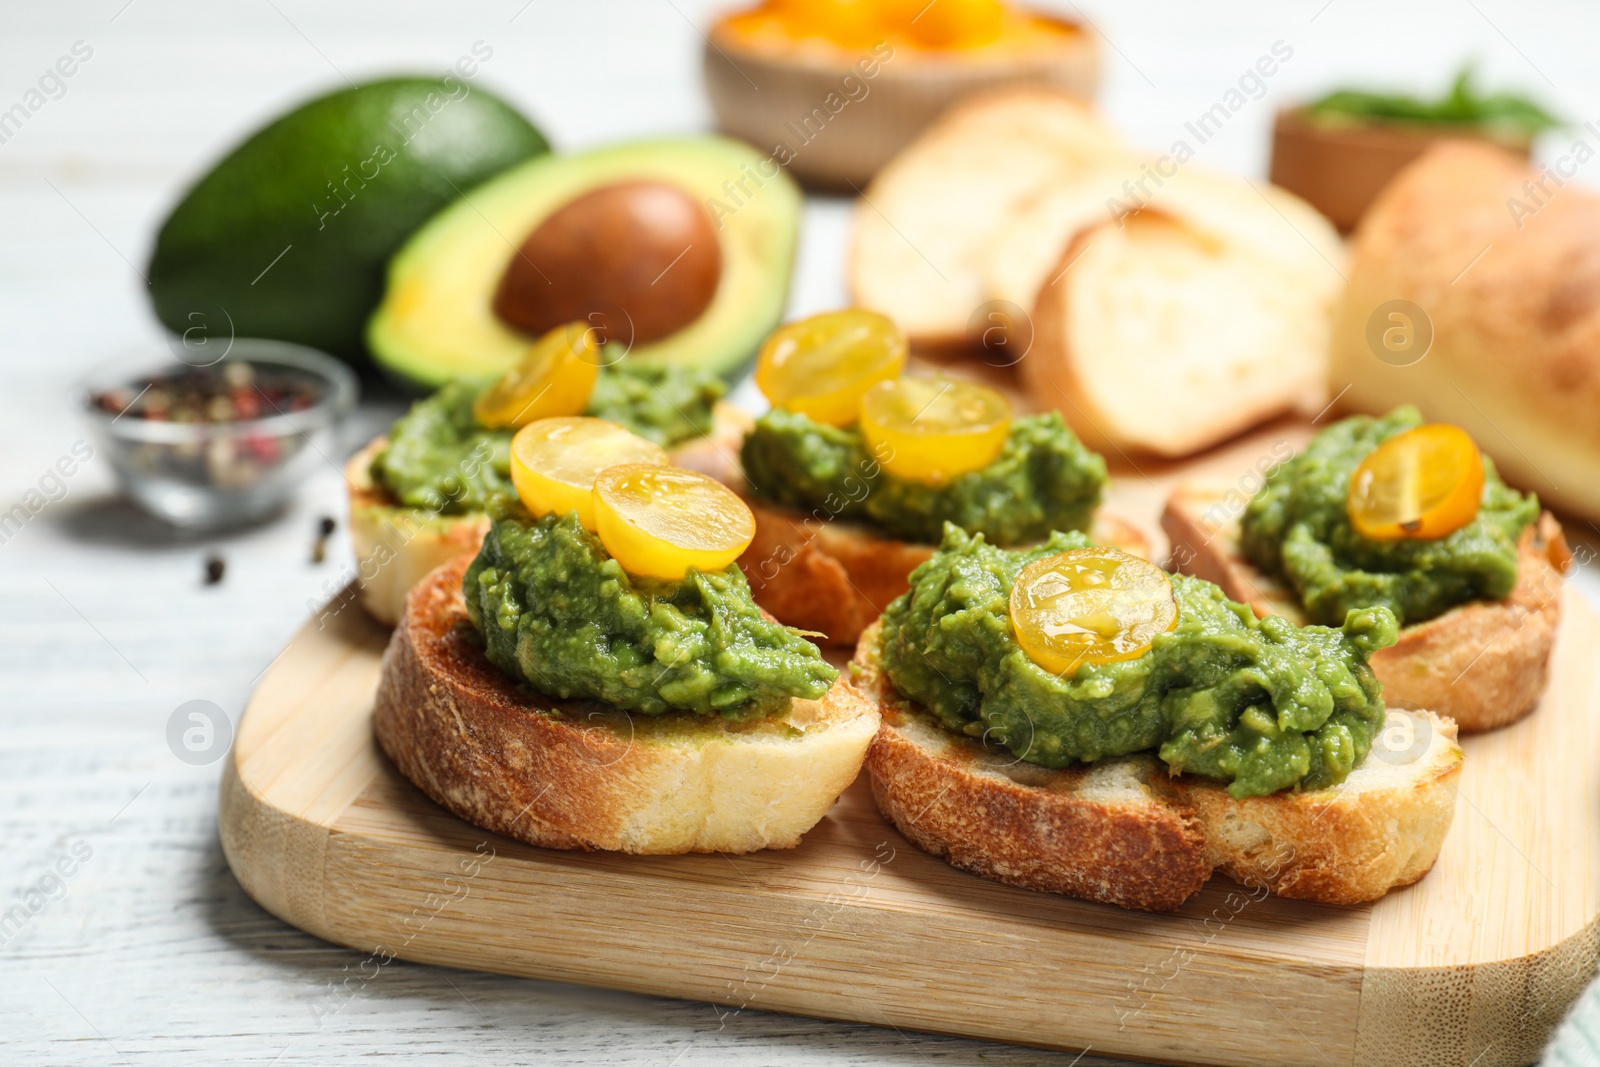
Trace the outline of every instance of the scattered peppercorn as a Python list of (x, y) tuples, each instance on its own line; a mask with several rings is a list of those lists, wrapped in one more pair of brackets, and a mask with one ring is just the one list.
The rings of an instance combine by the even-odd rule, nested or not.
[(212, 554), (205, 559), (205, 566), (204, 585), (218, 585), (223, 579), (225, 573), (226, 565), (224, 558), (217, 554)]
[(337, 527), (336, 521), (332, 517), (324, 516), (319, 519), (317, 528), (318, 532), (312, 548), (311, 559), (313, 563), (319, 564), (325, 561), (327, 540)]

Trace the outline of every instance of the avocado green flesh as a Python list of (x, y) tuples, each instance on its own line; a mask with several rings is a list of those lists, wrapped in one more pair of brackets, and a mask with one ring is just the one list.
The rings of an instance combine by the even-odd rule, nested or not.
[(1350, 480), (1359, 463), (1383, 442), (1423, 423), (1417, 409), (1406, 405), (1381, 418), (1355, 416), (1333, 424), (1315, 436), (1302, 452), (1277, 468), (1247, 506), (1241, 520), (1241, 550), (1257, 567), (1284, 580), (1295, 592), (1310, 620), (1336, 626), (1348, 611), (1381, 605), (1394, 613), (1403, 625), (1424, 621), (1471, 600), (1506, 598), (1517, 581), (1519, 535), (1540, 515), (1538, 499), (1506, 487), (1488, 456), (1484, 456), (1485, 480), (1478, 513), (1470, 523), (1439, 539), (1372, 540), (1358, 533), (1349, 521), (1347, 502)]
[(630, 576), (571, 512), (529, 522), (509, 517), (494, 524), (465, 576), (463, 590), (470, 621), (483, 637), (488, 658), (503, 671), (551, 697), (595, 699), (624, 710), (656, 715), (674, 711), (742, 720), (785, 712), (794, 697), (818, 699), (830, 689), (838, 674), (798, 632), (766, 619), (755, 605), (742, 572), (736, 565), (712, 574), (692, 571), (682, 580), (668, 582)]
[[(373, 459), (373, 478), (402, 504), (443, 514), (478, 512), (500, 514), (517, 499), (510, 473), (510, 444), (515, 431), (505, 428), (488, 429), (478, 425), (472, 406), (485, 385), (480, 382), (454, 382), (418, 402), (390, 430), (387, 447)], [(727, 390), (722, 380), (706, 372), (629, 360), (602, 368), (584, 414), (617, 423), (665, 447), (710, 433), (714, 406)]]
[(512, 165), (549, 151), (543, 135), (508, 105), (463, 81), (405, 78), (368, 83), (309, 101), (258, 131), (222, 159), (188, 191), (160, 228), (147, 274), (157, 317), (188, 344), (224, 343), (232, 336), (273, 338), (309, 345), (353, 361), (365, 354), (364, 326), (382, 296), (385, 265), (417, 227), (462, 193)]
[(721, 241), (722, 265), (719, 286), (708, 308), (693, 322), (666, 338), (633, 346), (629, 358), (698, 367), (729, 376), (741, 369), (780, 319), (787, 297), (801, 206), (798, 189), (781, 169), (761, 178), (773, 165), (762, 154), (739, 142), (710, 136), (637, 142), (589, 152), (542, 157), (508, 171), (432, 218), (391, 262), (383, 301), (368, 325), (368, 343), (381, 365), (401, 377), (430, 388), (456, 377), (484, 377), (504, 371), (533, 340), (505, 326), (491, 310), (491, 299), (516, 249), (547, 216), (585, 192), (622, 181), (651, 180), (677, 185), (708, 209)]
[(775, 408), (758, 420), (742, 446), (741, 459), (752, 493), (776, 503), (809, 511), (824, 519), (840, 518), (866, 522), (887, 536), (923, 543), (937, 543), (947, 521), (1004, 546), (1040, 541), (1053, 530), (1085, 529), (1090, 525), (1107, 478), (1103, 458), (1083, 446), (1057, 413), (1015, 419), (1001, 453), (987, 466), (936, 486), (897, 477), (883, 470), (855, 427), (837, 428), (815, 422), (805, 415)]
[(1016, 641), (1009, 614), (1010, 589), (1027, 563), (1090, 543), (1082, 533), (1056, 533), (1043, 545), (1021, 550), (1002, 550), (951, 526), (936, 554), (912, 573), (910, 590), (890, 604), (882, 619), (882, 664), (897, 691), (926, 707), (945, 728), (1007, 749), (1020, 759), (1050, 767), (1151, 750), (1175, 773), (1194, 773), (1227, 782), (1235, 797), (1265, 795), (1289, 788), (1316, 789), (1339, 784), (1365, 756), (1386, 715), (1378, 684), (1367, 663), (1371, 654), (1396, 640), (1396, 619), (1383, 607), (1351, 613), (1342, 628), (1298, 627), (1275, 615), (1258, 621), (1247, 606), (1228, 601), (1215, 585), (1188, 576), (1171, 576), (1179, 613), (1176, 629), (1156, 637), (1148, 651), (1129, 661), (1084, 665), (1069, 675), (1056, 675), (1034, 664)]

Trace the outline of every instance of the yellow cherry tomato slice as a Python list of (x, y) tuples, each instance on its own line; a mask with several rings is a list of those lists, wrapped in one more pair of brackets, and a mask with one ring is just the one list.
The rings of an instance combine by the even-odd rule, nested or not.
[(733, 563), (753, 539), (756, 529), (754, 516), (742, 499), (721, 483), (698, 472), (676, 467), (626, 463), (606, 469), (596, 478), (593, 493), (597, 532), (608, 552), (631, 574), (672, 580), (682, 578), (692, 568), (705, 572), (719, 571)]
[(1347, 497), (1347, 513), (1356, 532), (1373, 540), (1439, 539), (1471, 522), (1479, 510), (1485, 476), (1481, 454), (1472, 437), (1463, 429), (1449, 424), (1426, 424), (1390, 438), (1363, 459), (1352, 476)]
[(666, 465), (667, 459), (664, 449), (616, 424), (595, 418), (570, 416), (542, 419), (524, 426), (512, 439), (510, 465), (513, 484), (521, 501), (534, 516), (575, 510), (584, 526), (593, 532), (597, 528), (591, 495), (597, 474), (621, 463)]
[(994, 42), (1001, 35), (1005, 13), (1004, 5), (998, 0), (940, 0), (936, 3), (918, 5), (913, 3), (914, 14), (905, 24), (905, 31), (918, 46), (933, 49), (957, 49), (977, 47)]
[(1178, 608), (1167, 574), (1148, 561), (1116, 549), (1095, 547), (1071, 550), (1033, 562), (1023, 569), (1011, 591), (1009, 610), (1014, 633), (1025, 654), (1039, 667), (1058, 675), (1069, 675), (1083, 665), (1124, 661), (1143, 655), (1157, 635), (1172, 631), (1178, 623)]
[(768, 336), (759, 353), (754, 381), (773, 406), (796, 412), (828, 425), (845, 426), (856, 421), (861, 396), (876, 383), (898, 377), (907, 359), (907, 340), (891, 320), (880, 314), (859, 308), (817, 315), (785, 325)]
[(888, 472), (900, 478), (936, 485), (988, 465), (998, 456), (1008, 437), (1012, 414), (1011, 403), (997, 391), (974, 383), (938, 378), (903, 378), (874, 385), (862, 398), (860, 406), (860, 430), (871, 452)]
[(586, 408), (600, 368), (601, 359), (596, 332), (585, 323), (575, 322), (554, 328), (539, 338), (526, 351), (521, 359), (479, 396), (474, 405), (474, 415), (480, 425), (490, 428), (520, 427), (542, 418), (578, 415)]

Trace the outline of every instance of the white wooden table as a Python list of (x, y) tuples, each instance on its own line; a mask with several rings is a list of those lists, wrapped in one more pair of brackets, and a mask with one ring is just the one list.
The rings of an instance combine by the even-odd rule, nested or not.
[[(337, 537), (324, 564), (309, 562), (317, 517), (341, 514), (341, 482), (326, 469), (279, 522), (228, 539), (177, 537), (115, 498), (104, 462), (94, 460), (0, 554), (0, 911), (24, 901), (26, 920), (0, 930), (0, 1059), (7, 1063), (345, 1063), (382, 1055), (446, 1063), (822, 1063), (1093, 1063), (1097, 1060), (747, 1011), (720, 1025), (711, 1007), (392, 962), (328, 1015), (328, 996), (365, 958), (290, 929), (252, 904), (229, 874), (215, 837), (216, 765), (190, 767), (168, 749), (166, 723), (180, 703), (210, 699), (236, 718), (254, 682), (296, 628), (348, 576), (352, 558)], [(160, 345), (139, 274), (162, 213), (212, 155), (291, 101), (351, 79), (402, 69), (440, 71), (480, 39), (495, 49), (480, 78), (525, 108), (562, 147), (707, 126), (696, 67), (704, 5), (690, 0), (503, 0), (482, 4), (236, 0), (222, 4), (134, 0), (39, 4), (0, 2), (0, 111), (81, 40), (93, 56), (0, 147), (0, 504), (9, 509), (84, 432), (66, 400), (71, 382), (103, 359)], [(1600, 9), (1580, 3), (1462, 0), (1425, 6), (1346, 0), (1213, 4), (1100, 2), (1086, 12), (1109, 42), (1107, 108), (1137, 142), (1161, 151), (1278, 39), (1295, 49), (1263, 100), (1248, 104), (1200, 154), (1208, 165), (1262, 173), (1272, 103), (1350, 76), (1435, 88), (1465, 54), (1480, 56), (1491, 80), (1529, 87), (1572, 116), (1600, 118), (1600, 73), (1591, 62)], [(840, 304), (845, 205), (819, 201), (810, 207), (792, 309), (798, 314)], [(348, 433), (351, 449), (396, 412), (395, 401), (369, 403)], [(202, 585), (203, 558), (218, 550), (228, 563), (220, 585)]]

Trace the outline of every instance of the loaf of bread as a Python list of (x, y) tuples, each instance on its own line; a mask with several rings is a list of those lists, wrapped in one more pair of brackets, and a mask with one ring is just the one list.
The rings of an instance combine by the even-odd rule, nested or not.
[(1346, 291), (1336, 317), (1330, 357), (1330, 385), (1343, 409), (1379, 413), (1402, 403), (1415, 403), (1429, 420), (1456, 423), (1469, 431), (1510, 482), (1561, 508), (1600, 520), (1600, 196), (1536, 171), (1514, 155), (1478, 142), (1443, 142), (1400, 173), (1365, 214), (1354, 239)]

